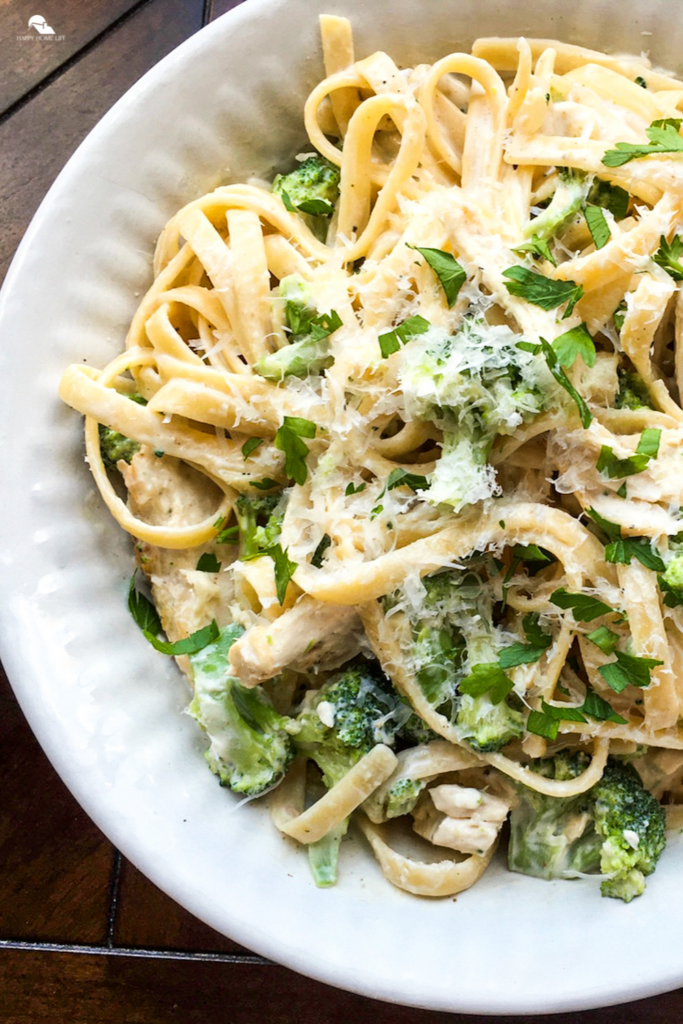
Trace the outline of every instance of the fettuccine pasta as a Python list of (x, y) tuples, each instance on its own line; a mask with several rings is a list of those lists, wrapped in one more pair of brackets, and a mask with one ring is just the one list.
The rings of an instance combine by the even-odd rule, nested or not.
[(130, 609), (151, 643), (177, 658), (195, 690), (190, 710), (207, 734), (209, 767), (233, 790), (249, 797), (268, 792), (275, 824), (307, 849), (317, 885), (335, 881), (340, 844), (353, 817), (391, 883), (419, 895), (451, 895), (471, 886), (485, 871), (509, 817), (511, 869), (546, 878), (599, 873), (604, 894), (628, 900), (640, 893), (664, 845), (664, 818), (678, 828), (683, 770), (683, 261), (683, 83), (634, 57), (608, 55), (549, 40), (478, 39), (471, 50), (402, 69), (383, 51), (357, 59), (349, 21), (328, 15), (320, 19), (326, 74), (303, 109), (309, 147), (272, 181), (227, 184), (185, 206), (166, 225), (156, 247), (153, 282), (135, 314), (122, 352), (101, 372), (77, 363), (66, 370), (59, 391), (64, 401), (84, 415), (87, 459), (106, 506), (131, 537), (154, 603), (131, 586)]

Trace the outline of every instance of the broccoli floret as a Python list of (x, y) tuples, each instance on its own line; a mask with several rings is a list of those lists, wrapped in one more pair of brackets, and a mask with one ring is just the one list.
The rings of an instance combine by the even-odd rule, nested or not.
[(425, 788), (429, 780), (423, 779), (401, 778), (392, 786), (387, 795), (385, 813), (387, 819), (405, 815), (411, 812), (414, 808), (420, 795)]
[(658, 577), (660, 588), (664, 594), (664, 604), (668, 607), (676, 607), (683, 606), (683, 555), (676, 555), (668, 565), (664, 573)]
[(473, 666), (497, 663), (500, 644), (496, 628), (493, 624), (493, 598), (491, 592), (478, 573), (471, 571), (452, 570), (424, 578), (425, 595), (419, 614), (413, 621), (413, 644), (411, 655), (417, 681), (426, 698), (437, 708), (454, 719), (463, 739), (475, 749), (483, 751), (495, 751), (523, 733), (523, 715), (511, 705), (506, 697), (495, 703), (486, 692), (475, 697), (459, 692), (459, 686)]
[(460, 436), (456, 433), (445, 431), (441, 454), (434, 471), (430, 477), (430, 489), (425, 495), (432, 504), (452, 506), (457, 513), (467, 506), (491, 497), (499, 492), (495, 470), (487, 461), (492, 439), (485, 437), (476, 439)]
[(560, 233), (582, 208), (589, 190), (590, 179), (580, 171), (562, 168), (559, 175), (559, 181), (551, 202), (541, 214), (531, 221), (526, 231), (527, 236), (538, 240), (547, 241), (552, 237)]
[(400, 730), (398, 737), (403, 740), (406, 746), (425, 744), (441, 738), (438, 734), (433, 731), (417, 714), (411, 712), (410, 716)]
[(512, 708), (506, 700), (494, 704), (486, 694), (476, 697), (463, 694), (460, 698), (457, 719), (457, 724), (461, 731), (462, 736), (472, 748), (481, 752), (495, 752), (522, 734), (524, 726), (524, 718), (521, 712)]
[(623, 369), (618, 369), (619, 388), (615, 403), (616, 407), (622, 409), (630, 409), (653, 408), (647, 387), (642, 379), (636, 372)]
[(298, 273), (282, 279), (279, 288), (279, 296), (284, 299), (284, 320), (289, 336), (289, 343), (275, 352), (262, 357), (255, 365), (256, 372), (268, 379), (279, 381), (290, 375), (302, 378), (312, 374), (320, 374), (335, 362), (329, 350), (329, 338), (343, 323), (336, 312), (320, 313), (314, 308), (311, 288)]
[[(99, 424), (99, 436), (101, 456), (105, 467), (110, 470), (116, 470), (118, 461), (122, 460), (130, 464), (134, 456), (139, 452), (141, 445), (136, 441), (117, 431), (111, 429), (103, 424)], [(146, 400), (140, 395), (135, 393), (127, 396), (137, 404), (146, 405)]]
[(626, 903), (645, 889), (644, 877), (652, 873), (665, 846), (665, 812), (658, 802), (643, 786), (639, 775), (631, 764), (609, 759), (601, 779), (591, 791), (594, 802), (595, 829), (602, 839), (601, 858), (601, 872), (613, 876), (601, 884), (602, 895), (623, 899)]
[(677, 596), (683, 597), (683, 555), (677, 555), (669, 564), (664, 574), (664, 578), (672, 589), (677, 592)]
[(341, 325), (331, 315), (319, 314), (313, 303), (312, 291), (307, 282), (298, 273), (282, 279), (279, 288), (279, 297), (284, 300), (284, 321), (289, 334), (289, 344), (260, 358), (255, 365), (256, 372), (267, 379), (279, 381), (288, 376), (303, 378), (309, 375), (318, 374), (332, 365), (334, 360), (329, 351), (329, 336)]
[(458, 670), (462, 663), (464, 652), (464, 645), (454, 645), (452, 631), (447, 628), (435, 628), (429, 625), (422, 625), (414, 640), (413, 657), (418, 665), (416, 677), (422, 691), (429, 702), (438, 707), (444, 703), (454, 692), (457, 684)]
[[(337, 784), (358, 761), (378, 743), (393, 744), (396, 735), (411, 714), (410, 709), (403, 703), (377, 665), (358, 657), (331, 677), (306, 705), (296, 720), (295, 743), (298, 751), (313, 760), (321, 770), (325, 787), (330, 788)], [(309, 848), (309, 863), (316, 886), (324, 887), (336, 883), (339, 847), (348, 827), (348, 818)]]
[(293, 171), (285, 175), (277, 175), (273, 182), (272, 191), (281, 197), (287, 209), (294, 209), (313, 216), (331, 216), (339, 194), (340, 170), (321, 157), (315, 156), (305, 160)]
[(545, 777), (559, 781), (567, 781), (575, 778), (587, 768), (590, 761), (589, 757), (582, 751), (561, 750), (552, 757), (536, 759), (529, 766), (533, 771)]
[(430, 420), (444, 431), (442, 454), (430, 479), (430, 487), (424, 496), (434, 504), (449, 504), (457, 511), (496, 492), (496, 473), (487, 463), (488, 453), (497, 435), (511, 433), (541, 412), (557, 389), (544, 361), (517, 347), (520, 337), (504, 325), (490, 325), (480, 318), (467, 320), (454, 336), (439, 328), (431, 328), (404, 347), (401, 380), (408, 418)]
[[(338, 673), (334, 674), (314, 696), (297, 718), (296, 744), (299, 750), (317, 763), (323, 774), (323, 781), (328, 788), (334, 786), (358, 760), (378, 743), (393, 744), (396, 735), (411, 713), (376, 664), (358, 657)], [(327, 726), (323, 720), (334, 723)]]
[[(523, 786), (518, 786), (520, 801), (511, 813), (508, 861), (511, 870), (541, 878), (566, 878), (579, 873), (599, 873), (611, 875), (601, 885), (601, 894), (629, 901), (645, 889), (644, 877), (653, 871), (665, 844), (664, 810), (644, 787), (633, 765), (610, 758), (600, 781), (590, 791), (566, 799), (549, 797)], [(547, 777), (562, 780), (574, 778), (584, 770), (589, 760), (585, 754), (562, 752), (553, 757), (532, 762), (530, 767)]]
[(140, 449), (140, 444), (132, 439), (101, 424), (99, 426), (100, 448), (103, 462), (107, 469), (115, 470), (120, 459), (129, 464)]
[(278, 541), (286, 507), (286, 503), (281, 494), (254, 497), (241, 494), (237, 500), (235, 509), (239, 527), (241, 551), (240, 558), (249, 559), (265, 552)]
[(295, 728), (293, 720), (278, 714), (260, 687), (248, 689), (228, 673), (228, 653), (231, 646), (243, 631), (241, 626), (234, 624), (222, 629), (217, 640), (189, 658), (196, 692), (188, 710), (207, 733), (211, 745), (205, 756), (210, 768), (219, 778), (221, 783), (235, 792), (251, 796), (258, 795), (276, 783), (286, 772), (295, 754), (291, 733)]

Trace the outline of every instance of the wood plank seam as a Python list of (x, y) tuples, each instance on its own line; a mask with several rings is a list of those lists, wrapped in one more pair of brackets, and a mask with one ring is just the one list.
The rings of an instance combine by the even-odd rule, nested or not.
[(119, 904), (120, 888), (123, 859), (121, 853), (116, 849), (114, 849), (110, 887), (107, 926), (107, 931), (105, 943), (107, 947), (113, 948), (114, 944), (117, 912)]
[(0, 939), (0, 949), (61, 953), (67, 953), (147, 959), (216, 962), (236, 964), (275, 966), (272, 961), (256, 954), (233, 954), (203, 951), (188, 951), (139, 947), (112, 946), (96, 944), (92, 945), (72, 943), (57, 943), (23, 940)]
[(204, 0), (203, 4), (202, 23), (202, 27), (206, 26), (213, 18), (213, 0)]

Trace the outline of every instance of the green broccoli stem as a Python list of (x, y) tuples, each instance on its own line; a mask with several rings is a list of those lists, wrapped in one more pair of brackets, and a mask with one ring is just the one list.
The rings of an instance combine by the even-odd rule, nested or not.
[[(240, 538), (240, 558), (249, 559), (261, 554), (278, 540), (285, 508), (281, 507), (282, 495), (251, 497), (241, 494), (236, 503), (235, 512), (238, 522)], [(259, 525), (259, 519), (264, 521), (264, 525)]]
[(526, 236), (546, 241), (560, 232), (581, 209), (586, 199), (589, 187), (589, 180), (583, 173), (574, 171), (560, 174), (560, 179), (551, 202), (545, 210), (528, 225), (525, 232)]
[(328, 832), (322, 839), (308, 845), (309, 866), (316, 886), (322, 888), (334, 886), (337, 881), (338, 861), (341, 843), (348, 829), (349, 819), (347, 818)]
[(430, 478), (430, 493), (432, 501), (452, 506), (455, 511), (459, 511), (468, 504), (487, 496), (495, 480), (495, 474), (487, 465), (489, 453), (495, 438), (495, 432), (489, 435), (485, 434), (480, 430), (469, 432), (460, 425), (457, 429), (444, 431), (442, 453)]
[(466, 637), (467, 657), (470, 666), (477, 664), (485, 664), (497, 662), (498, 658), (497, 645), (494, 638), (491, 620), (485, 620), (483, 615), (480, 615), (478, 622), (472, 630)]
[(332, 738), (321, 744), (315, 751), (309, 754), (310, 758), (317, 764), (323, 775), (323, 781), (328, 790), (338, 784), (348, 772), (362, 757), (367, 750), (344, 746)]
[(408, 814), (413, 810), (421, 794), (426, 787), (429, 780), (425, 778), (417, 779), (406, 777), (398, 780), (391, 788), (387, 794), (385, 809), (385, 817), (389, 819)]
[(261, 357), (254, 366), (255, 371), (266, 379), (280, 381), (289, 376), (304, 378), (310, 375), (320, 374), (322, 370), (327, 369), (333, 364), (334, 360), (329, 351), (329, 342), (327, 338), (320, 340), (305, 338), (287, 345), (273, 353)]

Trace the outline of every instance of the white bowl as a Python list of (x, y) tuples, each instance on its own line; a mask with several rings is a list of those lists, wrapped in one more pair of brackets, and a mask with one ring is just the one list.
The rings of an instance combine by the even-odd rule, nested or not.
[(187, 689), (175, 667), (148, 646), (126, 611), (126, 587), (131, 568), (131, 546), (102, 507), (84, 463), (80, 419), (55, 398), (60, 373), (72, 360), (101, 365), (120, 349), (128, 321), (150, 280), (153, 242), (166, 220), (179, 206), (223, 181), (270, 173), (291, 157), (303, 139), (301, 111), (306, 94), (322, 74), (316, 14), (337, 12), (352, 17), (359, 56), (384, 48), (400, 62), (430, 61), (452, 50), (469, 48), (476, 35), (528, 33), (622, 52), (649, 50), (659, 64), (675, 67), (683, 34), (683, 6), (666, 0), (646, 5), (618, 0), (391, 0), (250, 0), (171, 53), (118, 102), (77, 151), (40, 207), (12, 265), (0, 303), (0, 419), (4, 496), (0, 513), (1, 649), (14, 689), (37, 736), (66, 784), (103, 831), (153, 881), (202, 920), (251, 948), (317, 979), (382, 999), (451, 1011), (488, 1013), (537, 1012), (587, 1008), (651, 995), (683, 983), (683, 849), (672, 840), (644, 896), (628, 906), (600, 898), (595, 882), (544, 882), (509, 873), (497, 863), (474, 889), (453, 900), (421, 900), (391, 888), (359, 838), (344, 846), (339, 886), (317, 891), (309, 877), (306, 855), (275, 832), (264, 809), (252, 804), (234, 810), (235, 801), (207, 771), (197, 726), (183, 713)]

